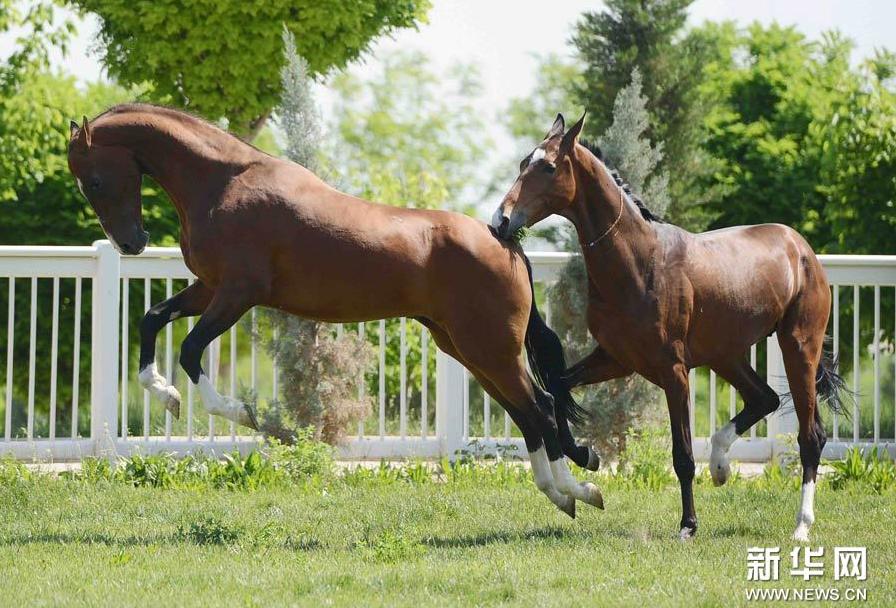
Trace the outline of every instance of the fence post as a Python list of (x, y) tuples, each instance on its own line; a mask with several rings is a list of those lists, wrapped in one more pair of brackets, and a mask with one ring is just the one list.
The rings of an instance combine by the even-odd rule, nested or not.
[(458, 361), (438, 349), (436, 360), (436, 434), (440, 443), (440, 453), (445, 456), (453, 457), (456, 450), (463, 448), (463, 433), (464, 423), (463, 419), (464, 385), (464, 368)]
[[(91, 394), (91, 437), (95, 451), (99, 454), (113, 447), (118, 427), (119, 346), (120, 306), (120, 255), (108, 240), (99, 240), (92, 245), (96, 248), (96, 272), (93, 278), (92, 293)], [(114, 442), (112, 446), (104, 445), (106, 441)]]
[[(767, 337), (767, 364), (766, 377), (768, 385), (780, 395), (790, 392), (789, 385), (786, 375), (781, 349), (777, 338), (777, 334)], [(787, 446), (776, 446), (777, 435), (797, 433), (798, 425), (792, 403), (783, 404), (779, 410), (767, 417), (768, 431), (768, 436), (772, 443), (772, 456), (787, 450)]]

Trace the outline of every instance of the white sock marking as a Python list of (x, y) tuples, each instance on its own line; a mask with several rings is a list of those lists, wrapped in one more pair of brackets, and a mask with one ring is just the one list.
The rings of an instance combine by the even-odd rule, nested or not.
[(738, 438), (734, 422), (730, 422), (713, 434), (711, 441), (712, 447), (710, 461), (710, 472), (715, 484), (720, 485), (724, 484), (728, 479), (730, 472), (729, 460), (727, 454), (732, 444)]
[(602, 507), (603, 503), (602, 497), (600, 492), (595, 485), (589, 482), (579, 483), (572, 475), (565, 458), (561, 456), (558, 460), (550, 462), (550, 468), (557, 488), (562, 493), (592, 505)]
[(808, 542), (808, 530), (815, 521), (814, 509), (815, 481), (810, 481), (803, 484), (802, 487), (800, 507), (797, 518), (797, 526), (793, 536), (794, 540), (801, 542)]
[(198, 387), (202, 402), (209, 413), (223, 417), (245, 426), (252, 426), (246, 407), (242, 402), (227, 396), (220, 395), (205, 374), (201, 374), (199, 378)]
[(169, 409), (172, 407), (179, 407), (181, 397), (176, 388), (168, 383), (167, 379), (160, 374), (157, 369), (156, 363), (153, 362), (138, 372), (138, 377), (140, 384), (154, 396), (162, 401)]
[(551, 471), (551, 467), (548, 460), (545, 448), (542, 446), (537, 451), (529, 453), (531, 466), (536, 486), (556, 505), (564, 510), (570, 499), (560, 492), (555, 485), (555, 479)]

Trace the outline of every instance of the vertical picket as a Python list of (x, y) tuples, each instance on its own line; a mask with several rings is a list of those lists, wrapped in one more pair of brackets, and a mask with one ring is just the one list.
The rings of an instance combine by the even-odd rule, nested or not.
[(5, 441), (11, 441), (11, 432), (13, 384), (14, 334), (15, 306), (15, 278), (10, 276), (8, 286), (8, 308), (7, 331), (6, 374), (5, 417)]
[(121, 427), (120, 432), (121, 439), (128, 439), (128, 396), (129, 367), (128, 363), (129, 343), (129, 280), (126, 278), (122, 278), (121, 297), (122, 308), (121, 321), (121, 333), (120, 394), (120, 405), (121, 409), (120, 418)]
[(37, 293), (38, 281), (37, 277), (32, 277), (31, 282), (29, 348), (28, 390), (27, 399), (27, 439), (32, 441), (34, 432), (35, 400), (35, 387), (36, 347), (37, 305)]
[(80, 357), (81, 319), (82, 281), (79, 276), (75, 281), (74, 311), (73, 318), (74, 329), (73, 336), (73, 357), (72, 380), (71, 423), (71, 436), (74, 440), (78, 435), (79, 399), (80, 377)]

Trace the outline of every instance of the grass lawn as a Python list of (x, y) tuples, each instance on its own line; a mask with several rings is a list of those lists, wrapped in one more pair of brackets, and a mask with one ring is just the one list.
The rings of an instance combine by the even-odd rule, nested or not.
[[(876, 496), (867, 491), (819, 489), (812, 546), (825, 546), (825, 577), (807, 582), (789, 576), (792, 532), (798, 497), (796, 489), (767, 489), (743, 481), (722, 489), (699, 484), (696, 491), (700, 529), (695, 541), (683, 543), (674, 538), (679, 516), (679, 495), (675, 486), (656, 491), (629, 489), (613, 481), (604, 481), (605, 513), (581, 504), (575, 521), (560, 513), (527, 481), (424, 483), (361, 481), (243, 491), (134, 488), (122, 483), (76, 481), (42, 478), (0, 483), (0, 570), (3, 574), (2, 605), (167, 606), (373, 605), (670, 606), (744, 605), (747, 587), (865, 587), (869, 605), (896, 604), (896, 507), (892, 491)], [(868, 581), (833, 581), (833, 546), (868, 546)], [(781, 582), (747, 583), (747, 547), (781, 546)]]

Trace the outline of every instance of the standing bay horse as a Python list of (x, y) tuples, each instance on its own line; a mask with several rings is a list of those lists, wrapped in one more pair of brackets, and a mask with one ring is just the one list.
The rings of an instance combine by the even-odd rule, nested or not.
[(598, 152), (578, 143), (585, 116), (566, 132), (563, 117), (559, 115), (545, 138), (521, 163), (520, 174), (494, 214), (491, 225), (503, 239), (556, 213), (571, 221), (577, 232), (588, 273), (588, 325), (599, 346), (567, 371), (568, 387), (596, 383), (637, 373), (665, 390), (671, 421), (674, 469), (680, 482), (682, 497), (681, 538), (690, 538), (698, 529), (691, 486), (695, 471), (689, 423), (689, 369), (707, 364), (743, 396), (745, 407), (712, 437), (710, 472), (716, 485), (724, 484), (729, 474), (728, 450), (736, 438), (779, 407), (779, 397), (745, 360), (750, 346), (776, 331), (799, 423), (798, 441), (803, 468), (802, 493), (794, 539), (805, 542), (814, 519), (814, 491), (817, 468), (826, 439), (816, 404), (819, 393), (835, 409), (839, 404), (837, 392), (842, 383), (822, 351), (830, 307), (830, 291), (822, 266), (809, 245), (795, 230), (776, 224), (736, 227), (696, 235), (657, 220), (638, 199), (630, 197), (622, 180), (606, 168)]
[(358, 322), (398, 316), (415, 317), (429, 329), (440, 348), (460, 361), (507, 411), (524, 435), (537, 487), (568, 515), (575, 516), (575, 499), (603, 508), (601, 493), (594, 484), (574, 481), (562, 453), (595, 470), (599, 461), (589, 448), (575, 446), (565, 419), (577, 414), (563, 409), (542, 386), (562, 384), (563, 362), (530, 354), (531, 365), (541, 384), (529, 377), (522, 354), (526, 343), (533, 354), (545, 339), (555, 348), (557, 339), (538, 314), (533, 297), (530, 268), (520, 248), (496, 239), (485, 224), (457, 213), (397, 208), (361, 200), (333, 189), (300, 165), (272, 157), (206, 122), (182, 112), (152, 105), (132, 104), (115, 107), (80, 126), (72, 122), (68, 165), (111, 241), (122, 254), (138, 255), (149, 241), (141, 219), (141, 177), (152, 176), (170, 196), (181, 222), (181, 247), (185, 263), (198, 279), (173, 297), (152, 307), (141, 322), (140, 382), (177, 417), (181, 396), (158, 372), (154, 361), (156, 336), (167, 323), (179, 317), (202, 315), (181, 345), (180, 362), (209, 412), (255, 428), (254, 415), (246, 405), (218, 394), (200, 365), (203, 350), (253, 306), (264, 305), (311, 319), (330, 322)]

